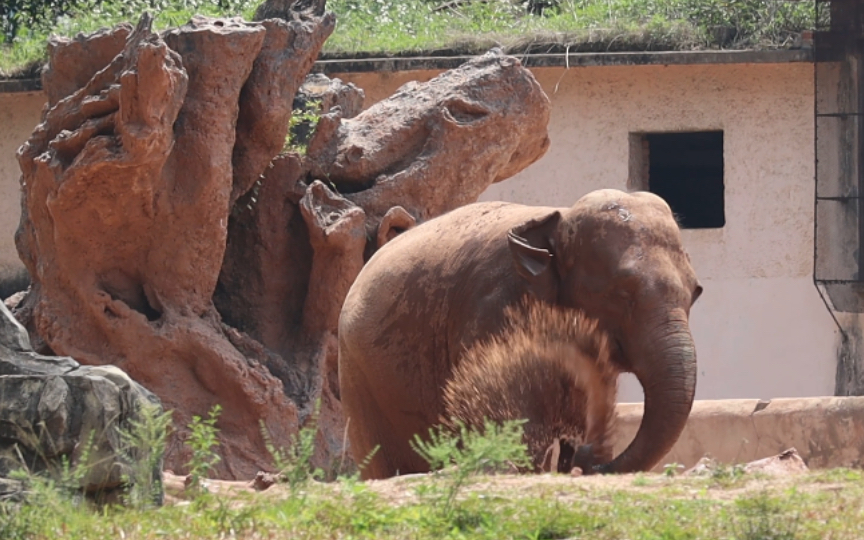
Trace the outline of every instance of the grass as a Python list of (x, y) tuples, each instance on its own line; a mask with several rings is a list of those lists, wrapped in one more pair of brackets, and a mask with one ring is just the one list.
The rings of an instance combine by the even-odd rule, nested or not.
[[(734, 468), (703, 477), (660, 474), (573, 478), (562, 475), (488, 475), (488, 471), (500, 471), (524, 457), (520, 422), (485, 428), (482, 435), (462, 429), (455, 433), (437, 431), (414, 446), (430, 461), (437, 473), (365, 483), (350, 475), (329, 483), (315, 482), (309, 470), (311, 455), (302, 440), (315, 432), (314, 425), (302, 430), (288, 464), (295, 475), (262, 493), (254, 493), (235, 482), (233, 491), (224, 483), (209, 481), (199, 489), (179, 488), (169, 481), (169, 504), (158, 508), (148, 504), (95, 507), (51, 479), (32, 482), (24, 502), (0, 501), (0, 537), (5, 540), (92, 539), (260, 539), (281, 538), (304, 539), (507, 539), (544, 540), (576, 538), (650, 540), (671, 539), (786, 540), (861, 538), (864, 525), (864, 476), (859, 470), (839, 469), (773, 479)], [(192, 422), (200, 432), (189, 444), (200, 451), (199, 470), (207, 469), (216, 428), (208, 422), (219, 413), (215, 409), (207, 418)], [(146, 416), (134, 441), (165, 440), (158, 415)], [(275, 456), (286, 456), (285, 449), (271, 449)]]
[(816, 481), (822, 473), (813, 473), (773, 486), (758, 478), (744, 480), (734, 488), (718, 488), (708, 479), (668, 478), (651, 474), (651, 487), (635, 488), (625, 486), (606, 488), (589, 478), (478, 476), (463, 492), (454, 512), (443, 513), (434, 501), (410, 496), (422, 488), (448, 482), (434, 475), (413, 481), (392, 481), (367, 484), (348, 479), (329, 484), (310, 483), (302, 498), (293, 495), (243, 494), (231, 498), (208, 495), (156, 509), (141, 510), (112, 507), (96, 511), (56, 501), (43, 507), (28, 506), (26, 512), (4, 514), (0, 506), (0, 538), (148, 539), (163, 538), (290, 538), (295, 539), (344, 538), (395, 539), (399, 538), (520, 539), (687, 539), (786, 540), (860, 538), (864, 527), (864, 483), (848, 478), (826, 484)]
[[(424, 0), (330, 0), (327, 7), (337, 15), (337, 28), (325, 46), (324, 54), (331, 57), (359, 57), (384, 54), (405, 55), (444, 53), (476, 54), (498, 45), (511, 52), (659, 50), (692, 50), (724, 47), (737, 49), (790, 47), (799, 31), (815, 26), (812, 2), (783, 0), (561, 0), (558, 10), (539, 16), (528, 16), (521, 2), (510, 0), (472, 1), (453, 9), (434, 10), (443, 2)], [(135, 19), (145, 8), (156, 15), (155, 27), (159, 29), (183, 24), (192, 14), (241, 16), (250, 19), (259, 0), (234, 0), (229, 10), (220, 9), (216, 3), (202, 0), (113, 0), (62, 18), (52, 24), (22, 29), (11, 44), (0, 44), (0, 76), (32, 77), (38, 64), (44, 60), (46, 38), (51, 34), (72, 35)]]

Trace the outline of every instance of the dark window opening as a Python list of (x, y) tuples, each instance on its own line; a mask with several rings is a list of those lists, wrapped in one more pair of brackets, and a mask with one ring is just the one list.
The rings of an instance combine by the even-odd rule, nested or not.
[(725, 224), (724, 183), (723, 131), (706, 132), (660, 133), (635, 134), (631, 140), (631, 188), (651, 191), (666, 200), (679, 221), (682, 228), (694, 229), (703, 228), (722, 228)]

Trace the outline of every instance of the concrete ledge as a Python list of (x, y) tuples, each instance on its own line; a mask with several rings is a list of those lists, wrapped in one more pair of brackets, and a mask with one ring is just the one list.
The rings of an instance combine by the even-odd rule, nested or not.
[[(795, 447), (810, 469), (842, 467), (864, 467), (864, 397), (819, 397), (769, 400), (714, 400), (696, 401), (684, 432), (673, 448), (654, 470), (660, 471), (666, 463), (678, 463), (690, 468), (707, 453), (722, 463), (744, 463), (775, 455), (791, 447)], [(615, 447), (616, 454), (625, 448), (635, 435), (642, 417), (643, 405), (639, 404), (618, 404), (619, 421)]]
[[(529, 68), (550, 67), (572, 67), (646, 65), (741, 64), (760, 64), (802, 62), (813, 62), (813, 55), (810, 49), (791, 50), (745, 51), (676, 51), (654, 52), (572, 53), (511, 54), (521, 60), (524, 66)], [(452, 56), (420, 56), (349, 58), (325, 58), (315, 62), (312, 72), (331, 74), (425, 70), (446, 70), (458, 67), (476, 55), (456, 55)], [(0, 93), (32, 92), (41, 90), (41, 79), (21, 79), (17, 80), (0, 80)]]
[(9, 80), (0, 80), (0, 93), (19, 93), (40, 91), (42, 88), (41, 79), (11, 79)]
[[(673, 51), (651, 52), (577, 53), (511, 54), (519, 59), (526, 68), (549, 67), (571, 67), (649, 65), (739, 64), (760, 64), (802, 62), (813, 62), (812, 50), (807, 49), (791, 50), (749, 51)], [(344, 73), (409, 71), (414, 70), (443, 70), (455, 68), (473, 57), (469, 56), (392, 57), (380, 58), (340, 59), (324, 59), (316, 61), (313, 71), (327, 74)]]

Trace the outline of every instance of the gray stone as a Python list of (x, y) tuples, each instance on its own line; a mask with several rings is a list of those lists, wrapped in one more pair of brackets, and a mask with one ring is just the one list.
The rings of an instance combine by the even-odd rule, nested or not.
[[(27, 332), (4, 305), (0, 302), (0, 477), (7, 477), (12, 470), (24, 467), (33, 472), (60, 471), (64, 458), (84, 472), (76, 478), (79, 487), (89, 494), (105, 493), (123, 487), (135, 460), (141, 458), (135, 449), (126, 448), (121, 433), (130, 428), (131, 423), (141, 418), (142, 406), (162, 408), (158, 398), (115, 366), (82, 366), (70, 357), (42, 356), (32, 351)], [(0, 478), (0, 498), (15, 491), (14, 482)], [(161, 455), (152, 472), (154, 479), (161, 477)], [(161, 492), (153, 495), (161, 502)]]

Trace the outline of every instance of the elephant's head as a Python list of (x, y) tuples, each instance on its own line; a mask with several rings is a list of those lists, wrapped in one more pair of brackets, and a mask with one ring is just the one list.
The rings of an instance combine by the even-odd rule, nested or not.
[(508, 239), (517, 270), (529, 283), (531, 291), (542, 300), (584, 310), (590, 316), (597, 318), (614, 342), (612, 359), (622, 371), (635, 373), (642, 386), (645, 396), (645, 412), (636, 437), (627, 449), (609, 463), (597, 467), (595, 471), (623, 473), (646, 470), (656, 465), (678, 439), (691, 410), (696, 384), (696, 354), (688, 322), (690, 308), (702, 291), (682, 244), (680, 230), (668, 205), (660, 198), (650, 193), (626, 193), (615, 190), (600, 190), (585, 196), (569, 209), (550, 213), (511, 230)]

